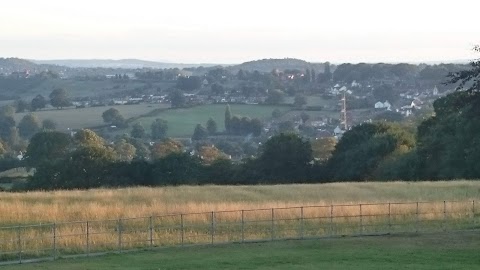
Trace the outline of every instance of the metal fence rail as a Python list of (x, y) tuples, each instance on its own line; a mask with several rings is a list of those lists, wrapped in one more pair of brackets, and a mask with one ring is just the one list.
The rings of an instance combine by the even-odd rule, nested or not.
[(378, 235), (382, 234), (431, 232), (478, 229), (477, 225), (480, 217), (475, 205), (475, 201), (444, 201), (438, 202), (388, 203), (331, 205), (225, 211), (216, 211), (200, 213), (188, 213), (108, 220), (97, 220), (0, 227), (0, 265), (42, 260), (51, 260), (72, 255), (89, 255), (107, 252), (118, 252), (167, 246), (201, 245), (225, 243), (239, 243), (255, 241), (265, 241), (361, 235)]

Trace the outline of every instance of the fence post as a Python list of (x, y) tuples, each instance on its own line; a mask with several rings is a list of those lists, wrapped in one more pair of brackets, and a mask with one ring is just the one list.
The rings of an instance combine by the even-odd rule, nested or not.
[(21, 265), (22, 261), (22, 250), (21, 233), (21, 228), (19, 225), (17, 228), (18, 251), (19, 262)]
[(153, 246), (153, 218), (151, 215), (149, 218), (149, 234), (150, 248), (154, 247)]
[(122, 219), (119, 219), (118, 222), (118, 249), (120, 253), (122, 250)]
[(330, 208), (330, 236), (333, 236), (334, 235), (333, 230), (333, 205), (331, 205)]
[(271, 240), (274, 240), (275, 235), (274, 232), (274, 208), (272, 208), (271, 211)]
[(446, 201), (444, 201), (443, 206), (443, 231), (446, 231), (446, 217), (447, 219), (446, 214)]
[(181, 243), (182, 247), (184, 244), (184, 221), (183, 214), (180, 215), (181, 219)]
[(388, 230), (390, 234), (392, 233), (392, 229), (391, 216), (391, 203), (388, 203)]
[(362, 208), (362, 204), (359, 204), (359, 213), (360, 217), (359, 215), (360, 223), (360, 234), (363, 235), (363, 223)]
[(52, 253), (53, 251), (53, 260), (56, 260), (56, 252), (57, 254), (56, 249), (56, 223), (53, 223), (52, 226), (53, 248)]
[(420, 232), (419, 231), (419, 202), (416, 202), (416, 224), (415, 222), (416, 229), (416, 233)]
[(241, 238), (242, 244), (245, 240), (244, 229), (244, 210), (241, 210)]
[(214, 238), (215, 224), (215, 215), (213, 210), (211, 213), (211, 242), (212, 246), (214, 242)]
[(89, 222), (87, 219), (86, 224), (86, 242), (87, 252), (87, 256), (89, 256), (90, 252), (90, 241), (89, 237), (90, 239), (89, 226)]
[(303, 239), (304, 237), (304, 208), (302, 205), (301, 210), (301, 229), (300, 234), (301, 232), (300, 238)]
[(476, 225), (475, 214), (475, 200), (472, 200), (472, 214), (473, 224), (473, 228), (474, 230)]

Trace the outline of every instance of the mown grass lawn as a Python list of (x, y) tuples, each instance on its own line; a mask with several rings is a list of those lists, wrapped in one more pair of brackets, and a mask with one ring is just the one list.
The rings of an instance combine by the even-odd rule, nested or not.
[(122, 254), (115, 254), (90, 258), (72, 259), (62, 259), (58, 261), (6, 266), (4, 270), (39, 269), (62, 269), (77, 270), (110, 269), (126, 270), (143, 269), (271, 269), (395, 269), (480, 269), (480, 257), (477, 252), (480, 248), (480, 232), (458, 232), (437, 234), (355, 237), (311, 240), (297, 240), (276, 242), (187, 247), (183, 248), (169, 248), (150, 251)]
[[(218, 131), (220, 132), (224, 131), (225, 104), (214, 104), (210, 105), (206, 105), (187, 108), (168, 110), (161, 112), (157, 115), (152, 117), (146, 117), (138, 119), (137, 122), (140, 122), (149, 133), (150, 131), (150, 126), (155, 119), (160, 118), (168, 121), (168, 128), (167, 135), (170, 137), (191, 137), (197, 124), (201, 124), (205, 127), (207, 122), (210, 117), (214, 119), (218, 126)], [(262, 120), (271, 118), (272, 112), (277, 108), (284, 112), (289, 110), (291, 108), (284, 106), (274, 106), (254, 105), (230, 104), (232, 115), (245, 116), (252, 118), (258, 118)]]
[[(166, 104), (138, 104), (134, 105), (123, 105), (109, 106), (93, 107), (74, 109), (76, 108), (69, 108), (61, 110), (43, 110), (34, 112), (41, 122), (46, 119), (51, 119), (57, 123), (57, 130), (62, 131), (66, 131), (69, 129), (79, 129), (105, 125), (102, 116), (103, 112), (111, 108), (115, 108), (127, 119), (145, 114), (156, 109), (167, 108), (170, 106)], [(27, 113), (16, 113), (14, 117), (17, 124)], [(130, 128), (126, 131), (129, 132)]]

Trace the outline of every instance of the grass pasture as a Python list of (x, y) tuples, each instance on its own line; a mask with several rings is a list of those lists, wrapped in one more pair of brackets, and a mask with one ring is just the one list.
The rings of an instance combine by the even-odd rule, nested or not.
[(480, 269), (480, 260), (478, 253), (480, 246), (480, 234), (476, 232), (458, 232), (450, 233), (364, 237), (355, 237), (309, 240), (298, 240), (274, 242), (176, 248), (166, 248), (149, 251), (121, 254), (114, 254), (98, 257), (71, 259), (63, 259), (56, 261), (31, 264), (3, 266), (4, 270), (48, 269), (54, 270), (59, 269), (82, 270), (105, 269), (130, 270), (145, 269), (294, 269), (353, 269), (357, 270), (368, 269), (413, 269), (417, 270), (436, 269)]
[[(123, 91), (146, 88), (146, 83), (135, 80), (124, 81), (106, 80), (87, 80), (65, 79), (49, 79), (42, 82), (38, 85), (22, 94), (22, 99), (30, 100), (40, 93), (42, 95), (47, 98), (54, 88), (63, 88), (67, 90), (70, 97), (93, 97), (102, 95), (103, 96), (114, 94)], [(163, 89), (167, 89), (175, 85), (175, 82), (158, 82), (150, 85), (151, 88), (155, 89), (159, 88)]]
[(415, 232), (434, 232), (476, 229), (480, 221), (480, 208), (473, 202), (480, 196), (480, 182), (470, 181), (452, 181), (448, 182), (418, 182), (305, 184), (268, 186), (188, 186), (149, 188), (143, 187), (120, 189), (100, 189), (96, 190), (13, 193), (1, 193), (0, 201), (0, 260), (10, 260), (48, 257), (54, 254), (60, 257), (64, 255), (179, 245), (242, 242), (355, 235)]
[(136, 187), (120, 189), (105, 189), (44, 192), (40, 191), (21, 193), (0, 193), (0, 226), (7, 225), (57, 222), (64, 221), (113, 219), (132, 217), (142, 217), (156, 215), (249, 209), (263, 209), (312, 205), (348, 204), (395, 202), (464, 201), (480, 199), (480, 181), (440, 181), (438, 182), (389, 182), (310, 184), (259, 186), (196, 186), (162, 187), (151, 188), (145, 187)]
[[(160, 118), (168, 121), (169, 128), (167, 134), (169, 137), (191, 137), (197, 124), (202, 124), (204, 127), (211, 116), (217, 123), (219, 132), (224, 130), (224, 118), (226, 105), (214, 104), (212, 105), (205, 105), (188, 108), (169, 110), (161, 112), (155, 116), (149, 117), (144, 117), (137, 120), (139, 122), (143, 125), (148, 132), (149, 132), (151, 124), (155, 119)], [(266, 119), (271, 118), (273, 110), (277, 108), (283, 111), (288, 111), (290, 107), (280, 106), (246, 105), (239, 104), (232, 104), (231, 106), (232, 115), (246, 116), (252, 118)]]
[[(307, 102), (306, 106), (333, 106), (337, 104), (338, 103), (340, 98), (333, 98), (328, 100), (320, 96), (306, 96)], [(286, 97), (284, 103), (287, 104), (294, 104), (295, 98), (296, 97)]]
[[(79, 129), (93, 127), (103, 125), (105, 124), (102, 118), (102, 113), (111, 108), (115, 108), (127, 119), (145, 114), (157, 109), (170, 107), (166, 104), (139, 104), (135, 105), (120, 105), (112, 106), (92, 107), (75, 109), (51, 110), (45, 110), (34, 112), (41, 122), (46, 119), (53, 119), (57, 124), (57, 129), (60, 131), (66, 131), (68, 128), (73, 129)], [(27, 113), (16, 113), (14, 117), (17, 124)]]

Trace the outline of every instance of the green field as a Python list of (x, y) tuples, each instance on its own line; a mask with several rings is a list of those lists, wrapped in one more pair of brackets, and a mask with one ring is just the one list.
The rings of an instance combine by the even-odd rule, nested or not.
[[(54, 88), (62, 88), (66, 89), (70, 97), (93, 97), (101, 95), (109, 95), (118, 93), (122, 91), (144, 88), (147, 85), (143, 82), (134, 80), (125, 81), (105, 80), (87, 80), (65, 79), (48, 79), (35, 86), (35, 87), (21, 93), (21, 98), (29, 101), (37, 95), (40, 94), (47, 98)], [(175, 82), (157, 82), (148, 86), (155, 90), (156, 88), (167, 89), (175, 85)]]
[[(57, 129), (60, 131), (66, 131), (68, 128), (73, 129), (77, 129), (93, 127), (105, 124), (102, 118), (102, 113), (110, 108), (115, 108), (127, 119), (145, 114), (156, 109), (170, 107), (166, 104), (140, 104), (136, 105), (120, 105), (112, 106), (92, 107), (76, 109), (50, 110), (46, 110), (34, 112), (38, 117), (40, 121), (47, 119), (52, 119), (58, 124)], [(16, 122), (18, 123), (26, 113), (16, 113), (14, 117)]]
[(118, 254), (90, 258), (68, 259), (62, 259), (57, 261), (31, 264), (4, 266), (4, 270), (39, 269), (68, 269), (72, 270), (109, 269), (125, 270), (144, 269), (291, 269), (411, 269), (421, 270), (426, 269), (480, 269), (480, 257), (477, 252), (480, 248), (480, 235), (477, 231), (418, 235), (412, 234), (389, 236), (353, 237), (311, 240), (298, 240), (261, 243), (256, 243), (157, 249), (152, 251)]
[[(168, 121), (169, 128), (167, 134), (170, 137), (191, 137), (197, 124), (202, 124), (204, 127), (211, 116), (217, 123), (219, 132), (224, 130), (224, 117), (226, 105), (204, 105), (190, 108), (178, 109), (164, 111), (155, 116), (142, 118), (138, 120), (148, 131), (151, 124), (155, 119), (160, 118)], [(290, 107), (280, 106), (246, 105), (234, 104), (229, 106), (231, 107), (232, 115), (247, 116), (252, 118), (267, 119), (271, 117), (273, 110), (277, 108), (283, 111), (288, 111)]]
[[(339, 101), (340, 98), (333, 98), (329, 100), (322, 98), (324, 97), (316, 96), (307, 96), (307, 106), (329, 106), (336, 105)], [(294, 104), (295, 97), (286, 97), (284, 103), (287, 104)]]

